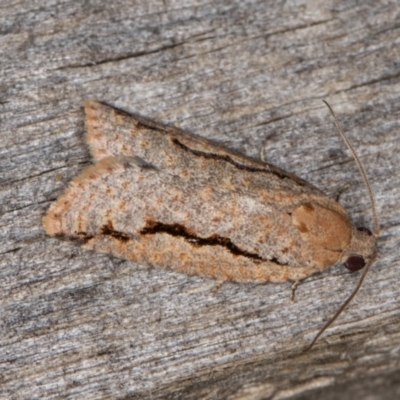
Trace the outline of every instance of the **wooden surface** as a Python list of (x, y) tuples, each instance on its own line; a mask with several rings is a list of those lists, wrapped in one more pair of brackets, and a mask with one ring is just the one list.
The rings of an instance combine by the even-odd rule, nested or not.
[[(400, 11), (397, 1), (216, 1), (184, 0), (170, 1), (17, 1), (0, 1), (0, 399), (275, 399), (338, 399), (392, 399), (400, 396), (399, 225), (400, 167)], [(351, 183), (340, 199), (356, 223), (371, 228), (372, 222), (367, 193), (353, 160), (338, 137), (331, 118), (321, 99), (329, 100), (367, 170), (376, 200), (381, 227), (379, 243), (380, 258), (373, 266), (362, 289), (350, 307), (308, 354), (301, 352), (355, 286), (359, 273), (350, 274), (339, 265), (308, 279), (297, 289), (296, 304), (290, 304), (290, 283), (258, 285), (226, 283), (216, 291), (214, 281), (155, 269), (90, 252), (46, 236), (40, 221), (52, 201), (60, 195), (71, 179), (91, 162), (84, 136), (82, 100), (96, 99), (215, 140), (256, 158), (263, 147), (269, 162), (294, 173), (332, 195), (346, 184)]]

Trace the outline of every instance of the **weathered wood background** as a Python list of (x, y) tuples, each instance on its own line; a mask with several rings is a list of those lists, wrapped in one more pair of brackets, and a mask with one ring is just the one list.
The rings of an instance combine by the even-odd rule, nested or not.
[[(0, 9), (0, 399), (160, 399), (328, 399), (343, 398), (391, 399), (400, 397), (400, 239), (400, 157), (400, 8), (397, 0), (289, 1), (257, 0), (217, 1), (185, 0), (53, 1), (1, 0)], [(260, 285), (227, 283), (215, 292), (214, 281), (155, 269), (90, 252), (46, 236), (40, 221), (52, 201), (91, 160), (84, 138), (82, 100), (94, 99), (180, 127), (257, 157), (264, 146), (268, 160), (320, 187), (330, 195), (347, 183), (352, 184), (340, 199), (358, 225), (372, 226), (368, 198), (356, 165), (338, 137), (331, 117), (320, 99), (327, 99), (336, 111), (343, 126), (366, 167), (375, 196), (382, 229), (379, 242), (380, 254), (362, 289), (347, 311), (308, 354), (301, 352), (354, 287), (360, 274), (350, 274), (338, 265), (323, 274), (309, 278), (297, 289), (296, 304), (290, 304), (290, 283)]]

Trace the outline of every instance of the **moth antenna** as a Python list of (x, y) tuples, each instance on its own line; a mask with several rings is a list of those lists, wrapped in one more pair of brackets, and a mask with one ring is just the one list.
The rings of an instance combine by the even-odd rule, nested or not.
[(338, 132), (348, 148), (352, 154), (360, 172), (367, 190), (370, 201), (373, 220), (374, 228), (374, 233), (375, 237), (378, 237), (380, 228), (379, 229), (379, 224), (376, 209), (374, 197), (366, 174), (363, 166), (360, 160), (355, 151), (348, 140), (339, 124), (338, 120), (333, 110), (329, 104), (324, 100), (322, 100), (326, 105), (330, 111), (334, 119), (334, 122)]
[[(367, 189), (371, 205), (374, 227), (374, 236), (378, 238), (379, 232), (379, 224), (376, 209), (375, 202), (372, 191), (370, 186), (364, 169), (362, 164), (360, 160), (344, 133), (340, 126), (337, 118), (333, 110), (329, 104), (324, 100), (323, 101), (327, 106), (333, 116), (335, 125), (341, 137), (352, 154), (362, 176), (364, 182)], [(366, 266), (361, 276), (357, 285), (349, 297), (345, 301), (330, 320), (328, 320), (315, 337), (311, 343), (304, 351), (305, 352), (310, 350), (319, 338), (325, 331), (340, 315), (356, 295), (360, 288), (370, 268), (372, 261), (370, 261)]]
[(371, 261), (370, 263), (368, 263), (364, 270), (362, 275), (357, 285), (351, 294), (341, 306), (330, 320), (328, 320), (325, 324), (320, 330), (311, 343), (304, 351), (305, 352), (309, 351), (311, 349), (318, 339), (325, 331), (340, 315), (347, 306), (352, 300), (355, 296), (359, 290), (369, 270), (372, 263)]

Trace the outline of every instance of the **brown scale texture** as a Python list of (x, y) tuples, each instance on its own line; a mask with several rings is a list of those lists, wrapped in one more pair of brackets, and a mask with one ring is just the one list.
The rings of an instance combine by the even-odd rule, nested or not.
[(256, 282), (298, 280), (346, 259), (349, 255), (360, 254), (367, 260), (375, 253), (375, 239), (357, 231), (351, 223), (343, 207), (311, 185), (291, 174), (175, 128), (162, 126), (94, 101), (89, 101), (85, 103), (86, 114), (87, 138), (95, 163), (76, 177), (64, 194), (52, 205), (44, 219), (44, 226), (48, 234), (80, 241), (84, 247), (138, 262), (186, 273), (241, 282)]

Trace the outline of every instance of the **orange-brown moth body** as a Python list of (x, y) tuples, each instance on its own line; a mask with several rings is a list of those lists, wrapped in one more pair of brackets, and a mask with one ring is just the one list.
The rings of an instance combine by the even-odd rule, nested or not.
[(129, 114), (95, 101), (87, 101), (85, 105), (87, 130), (86, 137), (95, 163), (83, 171), (49, 209), (43, 221), (46, 232), (50, 235), (79, 241), (85, 248), (114, 255), (121, 258), (189, 274), (241, 282), (282, 282), (288, 280), (296, 281), (357, 255), (369, 263), (374, 259), (376, 249), (376, 237), (363, 230), (356, 229), (342, 206), (310, 184), (291, 174), (260, 161), (245, 156), (204, 139), (173, 127), (167, 127)]

